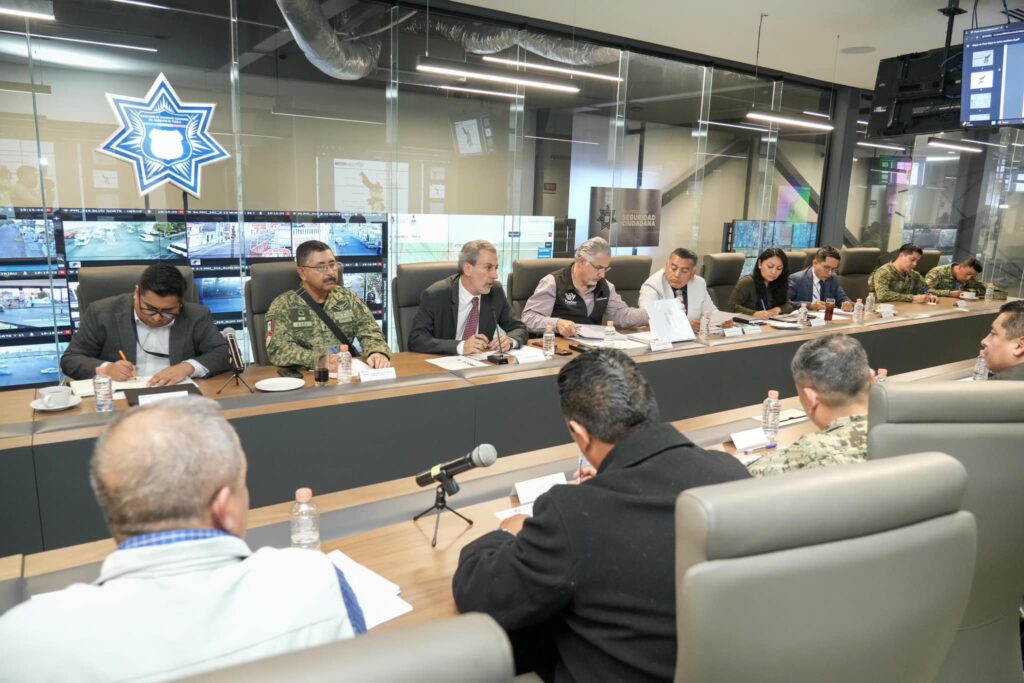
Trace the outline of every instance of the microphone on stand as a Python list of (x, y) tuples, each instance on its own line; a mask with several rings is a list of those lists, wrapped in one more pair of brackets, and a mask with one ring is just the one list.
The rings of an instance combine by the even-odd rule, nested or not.
[(499, 347), (497, 353), (488, 356), (487, 360), (496, 365), (500, 365), (509, 364), (509, 358), (507, 353), (502, 350), (500, 328), (498, 324), (498, 320), (493, 306), (492, 305), (491, 310), (495, 325), (495, 332), (498, 337)]
[(232, 376), (228, 378), (216, 393), (220, 394), (233, 379), (236, 386), (243, 385), (249, 389), (250, 393), (254, 393), (254, 390), (241, 375), (244, 371), (246, 366), (242, 352), (238, 342), (235, 330), (230, 327), (226, 327), (221, 333), (227, 342), (229, 359), (229, 363), (231, 368)]

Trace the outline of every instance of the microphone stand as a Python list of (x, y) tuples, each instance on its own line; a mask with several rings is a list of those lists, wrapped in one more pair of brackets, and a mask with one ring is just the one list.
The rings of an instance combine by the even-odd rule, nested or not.
[(228, 378), (217, 391), (216, 394), (220, 394), (228, 385), (233, 379), (235, 383), (235, 386), (239, 386), (239, 382), (243, 385), (253, 394), (254, 390), (241, 375), (241, 371), (232, 367), (232, 376)]
[(500, 329), (495, 311), (492, 304), (492, 314), (495, 324), (495, 332), (497, 336), (499, 344), (498, 352), (487, 357), (487, 360), (496, 365), (502, 365), (509, 364), (509, 358), (507, 353), (502, 350)]
[(436, 490), (434, 505), (413, 517), (413, 522), (417, 521), (425, 515), (433, 511), (435, 514), (435, 524), (431, 546), (436, 548), (440, 516), (443, 511), (451, 512), (462, 519), (470, 525), (473, 525), (473, 521), (448, 505), (446, 499), (446, 495), (455, 495), (460, 489), (459, 485), (454, 478), (442, 473), (438, 479), (439, 483)]
[(229, 329), (224, 332), (230, 332), (230, 334), (225, 334), (225, 338), (228, 342), (229, 358), (232, 374), (221, 386), (215, 393), (219, 395), (228, 385), (233, 379), (236, 387), (240, 384), (244, 385), (253, 394), (254, 390), (241, 375), (245, 368), (245, 363), (242, 357), (240, 349), (233, 331)]

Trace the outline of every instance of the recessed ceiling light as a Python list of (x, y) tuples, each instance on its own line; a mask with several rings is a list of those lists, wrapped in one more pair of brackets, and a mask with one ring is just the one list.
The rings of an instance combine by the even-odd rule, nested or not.
[(856, 145), (863, 147), (881, 149), (898, 151), (902, 152), (906, 152), (906, 147), (901, 146), (867, 142), (859, 141)]
[(580, 88), (573, 84), (543, 77), (522, 73), (505, 71), (498, 69), (493, 69), (474, 64), (437, 59), (422, 56), (417, 59), (416, 71), (470, 79), (476, 79), (575, 94), (579, 92)]
[(582, 77), (615, 82), (622, 82), (622, 78), (592, 72), (553, 66), (529, 62), (513, 60), (490, 56), (484, 56), (483, 61), (502, 64), (519, 67), (546, 71), (563, 74), (576, 77)]
[(972, 153), (981, 153), (984, 151), (980, 148), (971, 146), (967, 144), (962, 144), (955, 141), (948, 141), (940, 138), (930, 137), (928, 140), (928, 145), (934, 147)]
[(830, 124), (822, 123), (805, 120), (794, 117), (758, 111), (752, 111), (747, 114), (747, 118), (782, 125), (806, 128), (822, 131), (831, 131), (835, 128)]

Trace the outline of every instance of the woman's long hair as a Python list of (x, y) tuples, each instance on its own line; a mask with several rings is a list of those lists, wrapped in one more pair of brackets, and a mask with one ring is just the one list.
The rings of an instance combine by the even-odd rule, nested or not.
[[(767, 308), (772, 308), (776, 306), (781, 306), (789, 299), (788, 292), (789, 267), (787, 256), (782, 249), (775, 247), (766, 248), (758, 257), (752, 275), (757, 295), (760, 299), (764, 299)], [(765, 282), (760, 271), (760, 266), (763, 262), (772, 257), (778, 257), (783, 265), (783, 270), (780, 276), (770, 283)]]

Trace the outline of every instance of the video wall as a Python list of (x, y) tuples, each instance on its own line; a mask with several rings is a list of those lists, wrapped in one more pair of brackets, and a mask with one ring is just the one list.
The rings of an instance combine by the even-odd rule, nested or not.
[(772, 247), (778, 247), (786, 251), (807, 249), (817, 246), (818, 227), (816, 223), (801, 222), (736, 220), (725, 225), (723, 244), (723, 251), (742, 253), (746, 256), (742, 276), (752, 272), (758, 255), (765, 249)]
[[(363, 299), (381, 326), (386, 330), (387, 214), (336, 213), (244, 212), (240, 225), (238, 212), (224, 211), (159, 212), (116, 209), (58, 209), (44, 215), (41, 209), (15, 208), (0, 212), (0, 387), (28, 386), (56, 381), (60, 356), (76, 327), (79, 319), (77, 293), (79, 271), (82, 267), (148, 264), (158, 260), (192, 267), (198, 301), (209, 308), (219, 329), (230, 327), (242, 334), (244, 313), (243, 294), (249, 263), (292, 260), (294, 251), (301, 243), (315, 238), (328, 244), (344, 267), (343, 282)], [(247, 341), (242, 345), (247, 355), (252, 353)]]

